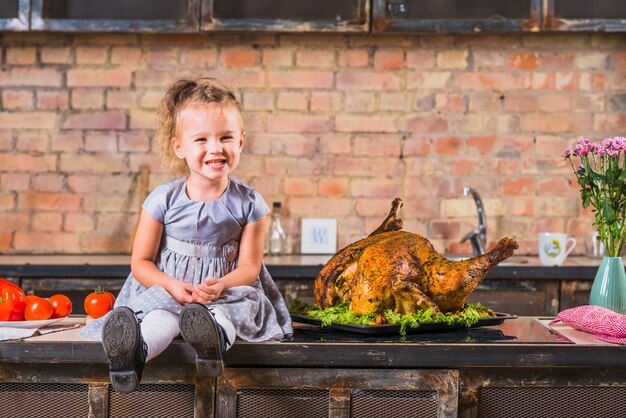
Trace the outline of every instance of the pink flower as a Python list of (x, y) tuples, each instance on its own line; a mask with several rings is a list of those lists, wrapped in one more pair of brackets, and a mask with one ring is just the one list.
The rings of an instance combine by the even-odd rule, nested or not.
[(562, 156), (564, 160), (569, 158), (571, 155), (571, 148), (569, 147), (567, 147), (564, 152)]

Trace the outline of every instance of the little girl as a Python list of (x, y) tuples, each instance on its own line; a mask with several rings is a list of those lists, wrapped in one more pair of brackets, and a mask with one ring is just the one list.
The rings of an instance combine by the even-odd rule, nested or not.
[(145, 362), (157, 356), (180, 334), (197, 351), (196, 368), (201, 375), (218, 376), (223, 372), (222, 354), (233, 344), (237, 336), (247, 341), (261, 341), (289, 336), (293, 331), (289, 314), (281, 295), (262, 262), (266, 217), (269, 210), (260, 194), (252, 188), (229, 176), (238, 165), (245, 137), (240, 104), (233, 93), (214, 79), (200, 78), (192, 80), (180, 80), (171, 86), (162, 101), (159, 113), (160, 126), (158, 134), (161, 154), (171, 172), (179, 176), (158, 186), (143, 203), (131, 259), (131, 272), (118, 297), (113, 311), (85, 327), (81, 335), (88, 338), (101, 339), (108, 359), (112, 385), (118, 392), (132, 392), (138, 387)]

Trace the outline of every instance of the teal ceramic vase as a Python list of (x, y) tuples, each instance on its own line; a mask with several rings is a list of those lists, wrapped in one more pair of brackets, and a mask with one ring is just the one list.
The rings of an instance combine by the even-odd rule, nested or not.
[(590, 305), (594, 305), (601, 306), (622, 314), (626, 314), (626, 274), (623, 261), (621, 257), (603, 257), (602, 261), (596, 274), (591, 291), (589, 302)]

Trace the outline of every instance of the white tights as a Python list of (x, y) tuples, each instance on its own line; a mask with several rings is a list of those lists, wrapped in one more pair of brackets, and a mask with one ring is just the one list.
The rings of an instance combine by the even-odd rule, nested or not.
[[(142, 336), (148, 348), (146, 363), (164, 351), (180, 333), (179, 320), (179, 315), (161, 309), (157, 309), (149, 312), (143, 319), (140, 326)], [(229, 341), (226, 342), (226, 349), (230, 348), (236, 337), (234, 326), (221, 310), (212, 307), (208, 309), (213, 313), (216, 320), (226, 332)]]

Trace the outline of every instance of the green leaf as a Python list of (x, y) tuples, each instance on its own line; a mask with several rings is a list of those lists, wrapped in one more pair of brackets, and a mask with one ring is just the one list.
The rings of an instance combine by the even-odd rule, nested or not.
[(610, 204), (610, 201), (607, 199), (602, 199), (601, 206), (602, 204), (602, 216), (605, 222), (609, 225), (613, 224), (616, 220), (615, 213), (613, 209)]

